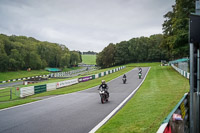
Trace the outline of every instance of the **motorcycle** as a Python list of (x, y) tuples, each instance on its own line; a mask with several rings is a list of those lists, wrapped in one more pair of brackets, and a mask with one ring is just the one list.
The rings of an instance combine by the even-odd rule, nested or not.
[(101, 102), (102, 104), (108, 101), (109, 95), (108, 97), (108, 93), (106, 93), (106, 91), (102, 89), (101, 90), (100, 88), (99, 93), (101, 100)]
[(140, 80), (142, 76), (142, 73), (140, 72), (138, 74)]
[(123, 84), (125, 84), (127, 80), (126, 78), (122, 78), (123, 82)]

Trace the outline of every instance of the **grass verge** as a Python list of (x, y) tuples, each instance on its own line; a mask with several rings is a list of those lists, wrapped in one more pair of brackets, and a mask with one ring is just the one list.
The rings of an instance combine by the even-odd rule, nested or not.
[(142, 85), (137, 92), (123, 108), (103, 126), (96, 133), (112, 133), (116, 132), (125, 133), (155, 133), (158, 129), (161, 123), (167, 115), (168, 115), (185, 93), (189, 91), (189, 81), (175, 71), (169, 66), (165, 67), (160, 67), (158, 63), (149, 64), (148, 63), (144, 64), (129, 64), (129, 66), (143, 66), (145, 65), (152, 66), (146, 79)]
[(50, 73), (44, 70), (31, 70), (30, 72), (26, 71), (22, 71), (22, 70), (20, 71), (16, 71), (4, 72), (0, 72), (0, 81), (5, 81), (9, 80), (22, 78), (27, 77), (36, 76), (49, 74)]
[[(0, 72), (0, 81), (5, 81), (9, 80), (22, 78), (29, 77), (44, 75), (46, 75), (52, 73), (45, 70), (31, 70), (30, 72), (23, 70), (19, 70), (21, 71), (16, 71), (4, 72)], [(65, 68), (64, 67), (63, 72), (65, 72), (73, 70), (82, 69), (82, 67), (73, 67), (69, 68)]]

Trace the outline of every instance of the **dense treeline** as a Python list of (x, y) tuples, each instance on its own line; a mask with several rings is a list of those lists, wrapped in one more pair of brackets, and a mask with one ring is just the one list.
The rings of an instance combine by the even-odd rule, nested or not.
[(84, 54), (96, 55), (97, 53), (93, 51), (87, 51), (89, 52), (84, 52), (81, 54), (86, 55)]
[(195, 12), (195, 0), (176, 0), (176, 4), (172, 6), (173, 10), (168, 12), (164, 15), (165, 20), (166, 19), (163, 24), (163, 29), (164, 39), (162, 43), (162, 46), (167, 49), (168, 49), (168, 55), (170, 59), (186, 57), (190, 56), (189, 55), (189, 46), (188, 42), (189, 26), (189, 15), (191, 12)]
[(96, 61), (99, 66), (104, 67), (109, 67), (111, 66), (125, 64), (131, 62), (151, 62), (163, 60), (171, 60), (189, 56), (189, 46), (188, 42), (189, 24), (189, 14), (195, 10), (195, 0), (176, 0), (176, 4), (172, 6), (173, 10), (165, 14), (164, 17), (166, 19), (163, 24), (163, 35), (159, 34), (157, 35), (153, 35), (148, 38), (146, 37), (134, 38), (128, 41), (123, 41), (119, 43), (115, 44), (110, 44), (101, 51), (97, 56), (97, 57)]
[(111, 66), (124, 64), (132, 62), (152, 62), (159, 61), (162, 59), (168, 59), (167, 55), (167, 51), (165, 49), (161, 48), (161, 44), (163, 40), (163, 36), (160, 34), (156, 34), (158, 35), (153, 35), (148, 38), (149, 37), (132, 38), (131, 40), (127, 41), (123, 41), (119, 43), (115, 44), (110, 44), (106, 47), (97, 55), (97, 59), (96, 60), (98, 65), (102, 67), (111, 67)]
[(35, 69), (39, 69), (47, 67), (58, 67), (60, 68), (69, 67), (73, 65), (76, 65), (82, 61), (81, 57), (81, 53), (76, 51), (69, 51), (69, 49), (64, 45), (60, 45), (55, 43), (43, 42), (37, 40), (31, 37), (20, 36), (16, 36), (12, 35), (13, 36), (7, 36), (3, 34), (0, 34), (0, 71), (21, 70), (25, 70), (28, 68)]

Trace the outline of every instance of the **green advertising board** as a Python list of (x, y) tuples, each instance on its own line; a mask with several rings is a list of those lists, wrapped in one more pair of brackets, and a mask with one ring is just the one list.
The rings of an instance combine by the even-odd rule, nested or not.
[(43, 85), (34, 86), (34, 93), (36, 94), (44, 92), (46, 92), (46, 85), (47, 84)]
[(92, 79), (95, 79), (95, 75), (92, 75)]

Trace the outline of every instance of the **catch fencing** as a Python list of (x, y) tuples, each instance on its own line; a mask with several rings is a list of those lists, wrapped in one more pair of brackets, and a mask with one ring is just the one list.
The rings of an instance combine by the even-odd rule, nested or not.
[(20, 97), (24, 97), (40, 93), (48, 91), (56, 90), (57, 89), (68, 86), (82, 82), (85, 82), (90, 80), (99, 78), (104, 76), (118, 71), (126, 67), (124, 66), (123, 66), (110, 70), (96, 74), (88, 76), (83, 77), (70, 80), (60, 81), (62, 82), (50, 83), (42, 85), (33, 86), (25, 87), (20, 88)]

